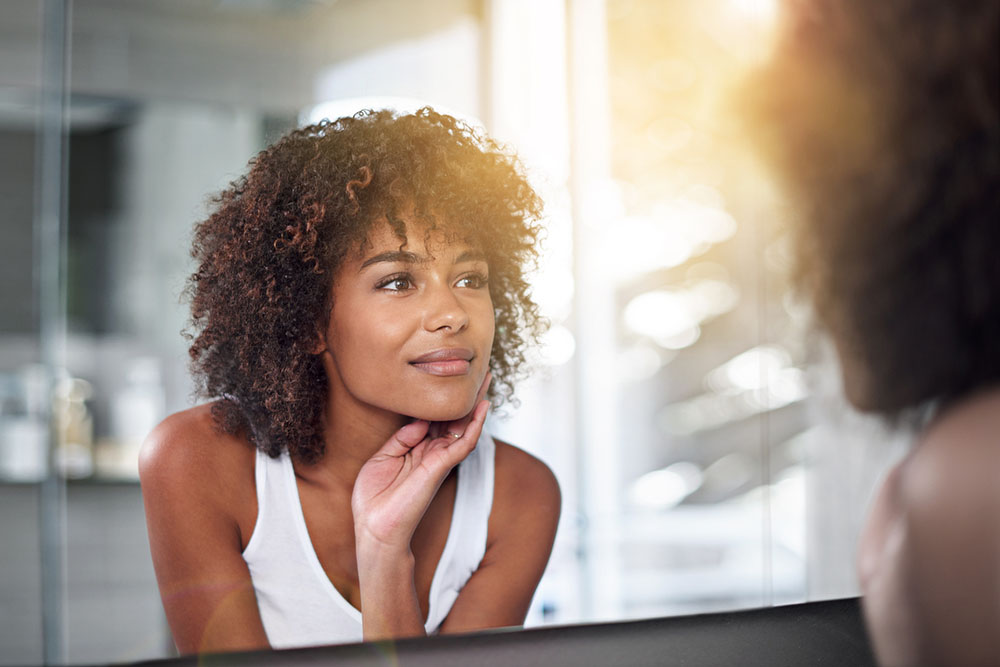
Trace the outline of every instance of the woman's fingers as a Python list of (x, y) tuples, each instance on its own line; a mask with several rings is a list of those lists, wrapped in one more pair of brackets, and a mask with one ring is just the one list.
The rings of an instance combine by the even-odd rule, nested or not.
[(468, 422), (464, 427), (462, 433), (455, 437), (456, 433), (443, 438), (445, 447), (452, 452), (454, 456), (458, 456), (458, 461), (464, 459), (474, 448), (481, 434), (489, 407), (488, 401), (480, 400), (468, 417)]
[[(462, 461), (475, 447), (481, 434), (489, 407), (488, 401), (483, 400), (478, 403), (469, 416), (469, 422), (464, 427), (462, 433), (446, 432), (436, 438), (427, 437), (428, 447), (423, 448), (415, 462), (426, 470), (431, 477), (443, 476), (453, 467)], [(448, 426), (454, 427), (454, 422)]]
[[(381, 544), (406, 547), (414, 529), (443, 480), (451, 469), (465, 459), (475, 447), (483, 428), (489, 406), (488, 401), (480, 400), (466, 418), (447, 424), (432, 424), (422, 420), (413, 422), (399, 429), (362, 468), (355, 483), (352, 499), (356, 530), (373, 537)], [(433, 437), (433, 427), (451, 427), (460, 422), (462, 427), (462, 433), (456, 437), (441, 429), (439, 437)]]
[[(482, 431), (489, 405), (488, 401), (483, 400), (492, 378), (491, 374), (487, 373), (478, 391), (476, 405), (470, 413), (461, 419), (445, 423), (431, 423), (424, 420), (417, 420), (400, 428), (373, 456), (373, 460), (384, 458), (403, 459), (408, 456), (412, 464), (420, 467), (433, 478), (445, 475), (452, 467), (460, 462), (474, 449)], [(398, 470), (397, 475), (410, 476), (403, 470)], [(411, 478), (410, 483), (420, 483)], [(402, 482), (402, 478), (397, 478), (397, 482)]]
[(400, 457), (404, 456), (426, 438), (431, 424), (424, 420), (417, 420), (400, 428), (393, 435), (376, 453), (373, 458), (380, 456)]

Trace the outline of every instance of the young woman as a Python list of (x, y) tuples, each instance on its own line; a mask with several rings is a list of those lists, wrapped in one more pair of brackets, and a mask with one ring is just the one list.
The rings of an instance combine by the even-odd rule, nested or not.
[(764, 122), (756, 128), (790, 185), (802, 212), (799, 239), (800, 276), (813, 295), (817, 313), (831, 333), (841, 359), (846, 396), (856, 407), (902, 422), (919, 422), (915, 449), (885, 478), (862, 536), (858, 564), (866, 617), (879, 662), (885, 665), (1000, 665), (1000, 264), (996, 256), (1000, 240), (1000, 3), (974, 0), (865, 2), (816, 1), (788, 3), (788, 24), (769, 70), (751, 86)]
[(211, 216), (196, 227), (193, 252), (198, 265), (188, 284), (192, 307), (192, 368), (209, 403), (168, 417), (143, 444), (140, 469), (153, 561), (168, 620), (181, 653), (314, 645), (521, 625), (551, 550), (561, 504), (557, 482), (542, 462), (482, 431), (489, 401), (509, 398), (528, 343), (542, 326), (522, 273), (534, 256), (541, 203), (516, 166), (495, 144), (452, 118), (425, 108), (413, 115), (369, 112), (296, 130), (254, 158), (248, 174), (222, 193)]

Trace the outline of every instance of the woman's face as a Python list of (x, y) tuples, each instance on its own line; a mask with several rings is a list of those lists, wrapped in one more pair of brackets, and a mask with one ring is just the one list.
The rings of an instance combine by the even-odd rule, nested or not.
[(494, 334), (494, 310), (488, 287), (489, 267), (480, 251), (463, 242), (447, 240), (440, 231), (427, 235), (421, 225), (408, 225), (406, 246), (385, 223), (376, 223), (361, 251), (344, 262), (334, 280), (331, 311), (324, 353), (333, 409), (341, 414), (349, 405), (433, 421), (447, 421), (462, 417), (473, 409), (478, 390), (488, 370)]

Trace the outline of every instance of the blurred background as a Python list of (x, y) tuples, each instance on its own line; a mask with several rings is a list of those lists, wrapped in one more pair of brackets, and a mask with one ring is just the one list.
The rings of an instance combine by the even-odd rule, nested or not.
[(754, 607), (858, 594), (853, 565), (856, 542), (873, 489), (889, 465), (907, 450), (907, 438), (847, 409), (830, 347), (789, 281), (788, 213), (768, 177), (742, 150), (738, 110), (725, 103), (732, 86), (766, 56), (781, 10), (775, 0), (55, 0), (7, 0), (0, 4), (0, 664), (109, 662), (163, 657), (173, 653), (151, 566), (135, 463), (143, 436), (166, 414), (191, 406), (181, 292), (190, 267), (190, 228), (206, 214), (209, 197), (241, 174), (252, 155), (296, 125), (373, 106), (411, 110), (427, 103), (481, 125), (517, 152), (548, 205), (543, 260), (532, 284), (552, 327), (533, 360), (537, 371), (519, 390), (520, 403), (492, 416), (490, 429), (546, 460), (560, 480), (565, 507), (553, 555), (526, 624), (589, 622)]

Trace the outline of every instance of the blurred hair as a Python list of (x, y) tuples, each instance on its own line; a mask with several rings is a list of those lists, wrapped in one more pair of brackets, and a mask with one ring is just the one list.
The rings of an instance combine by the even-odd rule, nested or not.
[(214, 213), (195, 227), (192, 253), (198, 264), (186, 290), (191, 302), (191, 366), (202, 396), (217, 399), (212, 412), (223, 431), (245, 433), (258, 447), (275, 457), (286, 449), (296, 458), (311, 463), (323, 455), (322, 421), (328, 386), (321, 358), (315, 354), (317, 336), (327, 328), (333, 280), (344, 259), (361, 249), (374, 222), (386, 219), (403, 244), (407, 243), (404, 216), (419, 223), (417, 231), (439, 229), (484, 251), (490, 268), (489, 288), (497, 321), (490, 365), (494, 378), (490, 392), (494, 403), (513, 397), (513, 382), (521, 373), (526, 347), (545, 326), (529, 294), (524, 270), (535, 259), (542, 203), (523, 175), (517, 162), (490, 139), (451, 117), (426, 108), (402, 117), (390, 111), (370, 111), (297, 129), (254, 157), (248, 173), (216, 197)]
[(787, 3), (787, 21), (770, 64), (740, 91), (756, 142), (782, 177), (797, 209), (797, 279), (813, 300), (820, 318), (866, 374), (864, 408), (895, 418), (904, 410), (938, 400), (945, 404), (1000, 379), (1000, 216), (1000, 1), (885, 0), (881, 1), (802, 0)]

